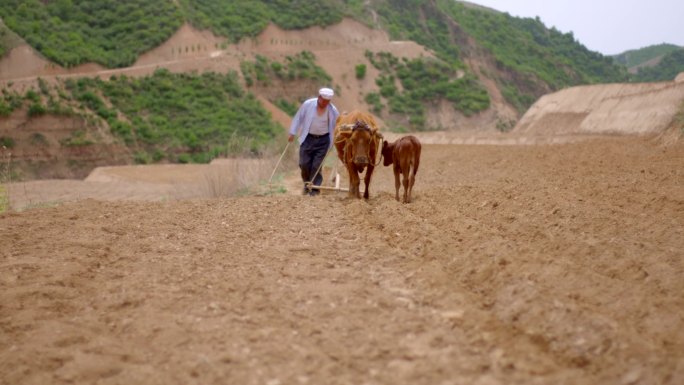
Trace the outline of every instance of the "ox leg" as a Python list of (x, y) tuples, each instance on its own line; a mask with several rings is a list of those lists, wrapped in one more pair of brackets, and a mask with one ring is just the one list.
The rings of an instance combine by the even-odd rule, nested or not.
[(367, 168), (366, 173), (364, 178), (365, 188), (364, 195), (363, 195), (365, 199), (369, 199), (369, 188), (372, 176), (374, 170), (374, 166), (370, 164)]
[(407, 203), (410, 203), (412, 199), (412, 190), (415, 183), (415, 166), (412, 171), (409, 175), (410, 175), (408, 187), (409, 188), (408, 193), (408, 199)]
[(402, 173), (403, 197), (402, 203), (409, 203), (408, 193), (409, 191), (409, 177), (408, 170), (407, 170)]
[(400, 181), (400, 174), (401, 172), (398, 166), (395, 164), (394, 168), (395, 186), (395, 200), (400, 201), (399, 195)]
[(360, 180), (357, 171), (353, 165), (349, 165), (347, 166), (349, 173), (349, 184), (350, 182), (348, 197), (360, 198), (359, 189)]

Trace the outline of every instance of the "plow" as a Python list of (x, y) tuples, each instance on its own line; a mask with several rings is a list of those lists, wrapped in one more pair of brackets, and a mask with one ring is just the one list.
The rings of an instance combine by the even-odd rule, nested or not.
[[(325, 177), (323, 184), (316, 186), (311, 181), (304, 183), (304, 187), (309, 191), (315, 188), (316, 190), (335, 192), (349, 192), (349, 188), (341, 186), (341, 177), (338, 171), (339, 161), (336, 156), (333, 160), (329, 158), (330, 152), (329, 150), (317, 173), (321, 172), (324, 164), (334, 162), (331, 168), (331, 176), (333, 177), (327, 179), (327, 184)], [(273, 180), (277, 170), (282, 162), (283, 158), (287, 151), (290, 143), (288, 142), (273, 170), (267, 184), (268, 196), (274, 193), (278, 190), (279, 186), (274, 185)]]
[[(337, 168), (337, 161), (334, 167), (333, 166), (332, 173), (333, 177), (331, 178), (332, 182), (332, 186), (328, 186), (323, 184), (318, 186), (314, 185), (311, 181), (305, 183), (305, 188), (310, 191), (315, 188), (316, 189), (324, 191), (345, 192), (349, 192), (349, 188), (340, 187), (340, 175)], [(323, 162), (325, 164), (325, 158)]]
[[(357, 165), (361, 165), (358, 172), (362, 172), (369, 159), (371, 164), (375, 167), (379, 165), (382, 158), (381, 152), (381, 148), (383, 141), (383, 137), (376, 128), (377, 125), (371, 115), (365, 118), (373, 124), (370, 126), (364, 121), (357, 118), (349, 117), (355, 123), (348, 123), (340, 124), (335, 128), (333, 145), (331, 145), (321, 163), (316, 171), (309, 181), (304, 183), (304, 187), (305, 191), (310, 192), (313, 190), (337, 192), (350, 192), (351, 187), (340, 187), (340, 181), (341, 179), (338, 170), (340, 159), (344, 159), (350, 163), (353, 156), (351, 136), (356, 132), (360, 132), (359, 137), (363, 138), (364, 132), (366, 144), (372, 147), (377, 146), (374, 157), (370, 156), (371, 152), (365, 147), (361, 147), (360, 156), (361, 162), (357, 163), (357, 159), (354, 159), (354, 169), (357, 170)], [(322, 171), (323, 167), (327, 162), (330, 167), (332, 176), (330, 185), (323, 183), (315, 186), (313, 182)], [(275, 167), (268, 182), (269, 189), (272, 189), (272, 179), (286, 152), (291, 142), (288, 142)], [(334, 148), (338, 154), (333, 159), (334, 164), (330, 166), (330, 162), (329, 156)], [(353, 193), (356, 194), (364, 193), (364, 197), (367, 198), (367, 194), (359, 186), (354, 188), (360, 190)], [(361, 113), (355, 113), (356, 116)], [(377, 157), (377, 161), (373, 160)], [(323, 181), (327, 180), (323, 177)]]

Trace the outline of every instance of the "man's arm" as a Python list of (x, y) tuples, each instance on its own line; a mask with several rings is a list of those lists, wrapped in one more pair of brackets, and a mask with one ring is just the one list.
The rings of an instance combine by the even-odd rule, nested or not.
[(307, 103), (305, 102), (301, 104), (301, 105), (294, 117), (293, 117), (289, 131), (288, 141), (291, 142), (293, 141), (296, 134), (302, 123), (303, 118), (306, 114), (306, 107)]

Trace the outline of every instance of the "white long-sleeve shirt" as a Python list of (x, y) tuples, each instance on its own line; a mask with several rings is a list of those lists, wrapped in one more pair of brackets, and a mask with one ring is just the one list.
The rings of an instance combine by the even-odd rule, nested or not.
[[(299, 140), (300, 145), (303, 143), (307, 136), (313, 120), (316, 115), (317, 105), (317, 97), (304, 101), (293, 118), (289, 131), (290, 135), (295, 135), (299, 132)], [(337, 108), (331, 103), (327, 105), (328, 123), (328, 129), (330, 140), (330, 144), (332, 147), (334, 129), (336, 120), (339, 115)]]

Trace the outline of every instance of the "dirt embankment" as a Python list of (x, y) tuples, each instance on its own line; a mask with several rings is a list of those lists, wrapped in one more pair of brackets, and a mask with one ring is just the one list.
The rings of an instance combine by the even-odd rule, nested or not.
[(600, 134), (637, 135), (662, 133), (669, 127), (677, 113), (681, 111), (684, 105), (684, 81), (679, 80), (674, 81), (670, 82), (627, 84), (609, 84), (574, 87), (543, 96), (528, 110), (514, 129), (512, 133), (524, 135), (564, 135), (583, 134), (587, 135)]
[(94, 127), (88, 123), (86, 118), (79, 116), (62, 116), (46, 115), (29, 117), (25, 108), (13, 112), (10, 116), (0, 118), (0, 137), (12, 138), (14, 145), (9, 149), (1, 149), (0, 155), (4, 163), (3, 172), (9, 167), (13, 173), (21, 175), (22, 179), (32, 180), (50, 178), (83, 179), (97, 166), (131, 164), (133, 156), (125, 145), (114, 140), (111, 135), (100, 127)]
[(412, 203), (406, 206), (394, 201), (394, 182), (390, 168), (377, 168), (369, 201), (349, 199), (343, 194), (326, 194), (314, 198), (283, 194), (223, 199), (154, 202), (88, 201), (0, 214), (0, 384), (138, 383), (157, 384), (486, 384), (674, 384), (684, 383), (684, 258), (684, 173), (684, 146), (679, 142), (666, 147), (645, 138), (614, 137), (557, 145), (519, 146), (425, 145)]

